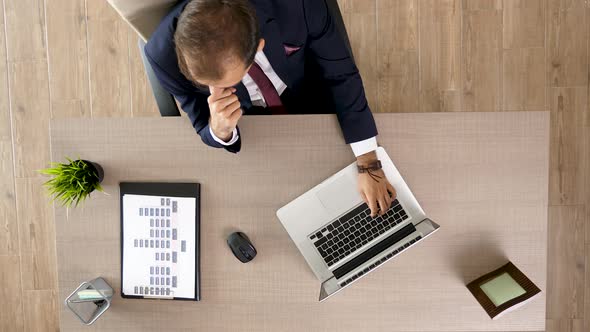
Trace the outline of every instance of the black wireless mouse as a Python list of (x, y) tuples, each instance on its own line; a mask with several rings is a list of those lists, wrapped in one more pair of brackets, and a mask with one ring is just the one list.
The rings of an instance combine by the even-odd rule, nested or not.
[(230, 234), (227, 240), (228, 245), (237, 259), (244, 263), (251, 261), (257, 254), (256, 250), (248, 238), (244, 233), (240, 232), (235, 232)]

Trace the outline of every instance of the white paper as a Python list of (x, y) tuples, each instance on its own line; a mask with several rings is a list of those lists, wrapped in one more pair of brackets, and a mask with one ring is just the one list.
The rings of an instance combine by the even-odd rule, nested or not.
[[(123, 271), (122, 290), (125, 295), (134, 295), (159, 298), (169, 298), (173, 297), (188, 298), (195, 298), (196, 231), (195, 218), (196, 199), (183, 197), (155, 196), (124, 194), (123, 199)], [(174, 252), (178, 260), (173, 262)], [(172, 237), (176, 230), (176, 240)], [(177, 285), (172, 285), (175, 280)]]

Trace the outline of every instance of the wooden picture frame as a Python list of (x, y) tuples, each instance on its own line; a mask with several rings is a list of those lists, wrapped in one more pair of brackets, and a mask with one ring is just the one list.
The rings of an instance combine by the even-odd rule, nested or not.
[[(511, 262), (508, 263), (499, 268), (476, 279), (468, 284), (467, 287), (486, 312), (492, 319), (496, 319), (503, 313), (511, 309), (515, 309), (521, 304), (531, 299), (542, 291), (539, 288)], [(506, 273), (521, 287), (525, 290), (525, 293), (509, 300), (497, 306), (492, 301), (480, 287), (490, 281)]]

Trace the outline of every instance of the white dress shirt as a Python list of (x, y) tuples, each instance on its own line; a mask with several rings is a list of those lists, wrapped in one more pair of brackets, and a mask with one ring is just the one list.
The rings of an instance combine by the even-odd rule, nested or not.
[[(256, 53), (254, 61), (258, 64), (274, 86), (280, 96), (286, 89), (287, 87), (273, 69), (265, 54), (261, 51)], [(253, 105), (255, 106), (266, 107), (266, 103), (262, 94), (259, 88), (249, 74), (246, 74), (242, 80), (248, 92)], [(377, 145), (376, 136), (368, 139), (350, 144), (350, 145), (356, 158), (359, 156), (377, 149)], [(236, 128), (233, 131), (232, 137), (227, 143), (217, 137), (213, 132), (211, 128), (209, 128), (211, 135), (215, 141), (225, 146), (233, 145), (239, 138)]]
[[(272, 83), (279, 95), (280, 96), (286, 90), (287, 86), (280, 78), (273, 69), (270, 63), (267, 58), (262, 51), (256, 53), (254, 61), (258, 64), (264, 73), (269, 79)], [(245, 86), (248, 91), (253, 105), (256, 106), (265, 107), (267, 106), (263, 96), (259, 88), (249, 74), (247, 73), (242, 80), (242, 82)]]

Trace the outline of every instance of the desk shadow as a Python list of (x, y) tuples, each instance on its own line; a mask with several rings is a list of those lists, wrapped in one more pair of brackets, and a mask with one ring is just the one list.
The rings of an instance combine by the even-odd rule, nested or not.
[(241, 232), (247, 235), (248, 237), (248, 235), (246, 232), (239, 228), (235, 226), (227, 226), (223, 228), (221, 234), (222, 234), (221, 237), (224, 241), (227, 241), (228, 238), (232, 233), (237, 232)]
[(487, 273), (492, 271), (507, 263), (509, 259), (498, 243), (494, 243), (488, 238), (482, 237), (476, 242), (472, 242), (462, 246), (459, 251), (454, 254), (451, 258), (451, 263), (457, 276), (465, 285)]

